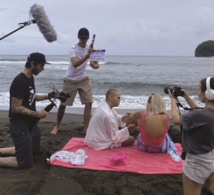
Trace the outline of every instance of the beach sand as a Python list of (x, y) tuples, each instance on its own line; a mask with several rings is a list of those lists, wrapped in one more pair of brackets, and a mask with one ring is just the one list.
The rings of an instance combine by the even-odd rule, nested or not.
[[(182, 175), (146, 175), (120, 172), (98, 171), (79, 169), (69, 169), (47, 164), (46, 159), (50, 157), (50, 155), (64, 146), (71, 137), (85, 137), (82, 131), (83, 125), (82, 120), (82, 116), (78, 114), (65, 114), (60, 130), (57, 135), (51, 135), (50, 132), (52, 130), (56, 117), (56, 113), (49, 113), (48, 117), (39, 121), (39, 126), (41, 130), (41, 150), (40, 154), (34, 157), (34, 166), (31, 168), (22, 170), (17, 168), (16, 170), (10, 169), (0, 168), (0, 195), (182, 195)], [(1, 111), (0, 116), (0, 147), (12, 146), (12, 140), (9, 131), (9, 120), (7, 115), (8, 111)], [(170, 133), (175, 142), (180, 142), (180, 137), (177, 127), (171, 126)], [(205, 191), (202, 191), (203, 195), (210, 194)], [(138, 133), (134, 131), (132, 133), (135, 137)]]

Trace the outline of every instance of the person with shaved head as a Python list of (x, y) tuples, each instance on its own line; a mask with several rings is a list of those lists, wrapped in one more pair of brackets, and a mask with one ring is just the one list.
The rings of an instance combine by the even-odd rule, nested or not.
[(118, 90), (114, 89), (109, 89), (106, 94), (106, 98), (105, 101), (100, 104), (95, 111), (89, 123), (86, 136), (84, 140), (84, 143), (90, 147), (96, 150), (101, 150), (109, 148), (114, 148), (119, 147), (128, 146), (133, 144), (135, 140), (133, 136), (130, 136), (129, 130), (133, 128), (135, 124), (129, 123), (131, 124), (126, 125), (125, 120), (130, 113), (125, 113), (127, 114), (123, 116), (119, 114), (112, 108), (119, 106), (120, 102), (120, 93)]

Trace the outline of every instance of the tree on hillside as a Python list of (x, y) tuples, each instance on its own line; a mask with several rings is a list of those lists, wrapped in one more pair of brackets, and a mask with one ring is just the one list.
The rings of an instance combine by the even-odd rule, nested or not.
[(210, 57), (214, 56), (214, 42), (213, 40), (209, 40), (204, 42), (203, 42), (197, 46), (197, 48), (195, 50), (195, 56), (198, 57)]

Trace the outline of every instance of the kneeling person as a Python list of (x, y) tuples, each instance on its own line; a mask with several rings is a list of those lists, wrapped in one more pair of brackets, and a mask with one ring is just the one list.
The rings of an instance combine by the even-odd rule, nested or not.
[(10, 122), (10, 132), (14, 143), (14, 147), (0, 148), (0, 154), (5, 155), (13, 155), (10, 157), (0, 157), (0, 167), (21, 168), (33, 167), (33, 154), (38, 153), (40, 149), (40, 130), (36, 124), (35, 125), (35, 120), (45, 118), (48, 113), (43, 109), (39, 111), (36, 111), (36, 101), (48, 100), (48, 95), (38, 95), (35, 88), (34, 77), (44, 70), (44, 67), (46, 63), (45, 55), (37, 52), (29, 55), (26, 62), (24, 70), (19, 74), (15, 77), (10, 87), (10, 108), (9, 112)]
[[(103, 150), (103, 149), (119, 147), (132, 145), (136, 139), (132, 135), (131, 137), (128, 131), (134, 127), (134, 124), (130, 124), (127, 126), (125, 126), (124, 119), (130, 114), (128, 113), (124, 116), (121, 115), (116, 112), (113, 108), (118, 106), (120, 102), (120, 94), (118, 90), (114, 89), (109, 89), (106, 94), (106, 100), (99, 105), (98, 107), (95, 111), (91, 119), (88, 127), (86, 136), (84, 142), (87, 145), (92, 148), (96, 150)], [(118, 130), (120, 126), (122, 129)]]

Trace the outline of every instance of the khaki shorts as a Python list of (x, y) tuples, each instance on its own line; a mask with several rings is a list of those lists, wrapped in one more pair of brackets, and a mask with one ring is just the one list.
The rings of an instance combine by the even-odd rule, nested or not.
[(194, 181), (199, 184), (203, 184), (214, 171), (214, 149), (207, 153), (201, 154), (194, 155), (196, 154), (191, 154), (187, 153), (183, 167), (183, 171), (186, 176), (193, 181)]
[(82, 80), (78, 81), (72, 81), (68, 79), (65, 78), (64, 80), (63, 87), (63, 91), (69, 93), (71, 97), (66, 100), (68, 101), (61, 103), (61, 105), (68, 106), (72, 106), (76, 95), (78, 91), (80, 99), (82, 104), (91, 103), (92, 103), (93, 99), (92, 93), (92, 89), (89, 80), (89, 78), (87, 77)]

